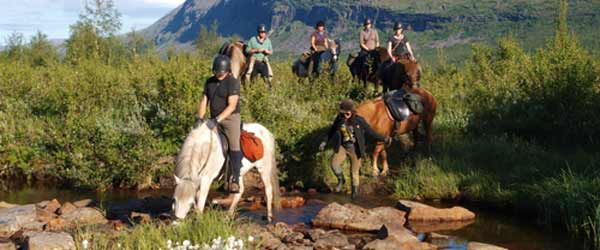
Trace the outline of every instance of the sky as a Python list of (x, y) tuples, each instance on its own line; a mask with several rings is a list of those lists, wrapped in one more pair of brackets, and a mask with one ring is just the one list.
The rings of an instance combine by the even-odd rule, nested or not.
[[(83, 8), (85, 0), (0, 0), (0, 45), (5, 44), (5, 39), (15, 31), (21, 33), (28, 39), (39, 30), (48, 35), (49, 39), (64, 39), (69, 37), (69, 25), (76, 22)], [(121, 19), (122, 25), (121, 33), (128, 32), (135, 28), (137, 30), (142, 29), (150, 25), (179, 5), (185, 0), (113, 0), (117, 8), (122, 15)]]

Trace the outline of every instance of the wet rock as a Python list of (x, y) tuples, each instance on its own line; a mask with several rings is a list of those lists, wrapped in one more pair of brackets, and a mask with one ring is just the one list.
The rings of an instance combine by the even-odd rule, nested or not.
[(475, 214), (472, 212), (464, 208), (456, 206), (451, 208), (441, 209), (436, 208), (420, 203), (411, 201), (403, 200), (399, 200), (396, 205), (397, 208), (408, 213), (408, 217), (409, 221), (460, 221), (471, 220), (475, 219)]
[(77, 208), (74, 210), (69, 212), (61, 215), (60, 218), (64, 219), (70, 223), (87, 225), (96, 224), (106, 224), (107, 221), (103, 214), (95, 208), (84, 207), (82, 208)]
[(489, 244), (482, 243), (476, 242), (469, 242), (467, 246), (467, 250), (508, 250), (508, 249), (501, 247)]
[(392, 237), (381, 240), (379, 239), (371, 242), (364, 246), (362, 250), (396, 250), (400, 249), (405, 250), (432, 250), (439, 249), (434, 245), (417, 241), (401, 242)]
[(319, 250), (339, 249), (351, 244), (348, 241), (348, 240), (347, 236), (338, 231), (331, 231), (320, 237), (314, 244), (314, 249)]
[(53, 199), (53, 200), (45, 202), (41, 202), (37, 204), (37, 206), (51, 213), (56, 213), (61, 206), (60, 202), (56, 199)]
[(419, 241), (416, 236), (414, 236), (412, 232), (409, 231), (409, 230), (402, 226), (397, 224), (384, 224), (381, 228), (377, 234), (378, 238), (380, 239), (393, 238), (398, 242), (415, 242)]
[(8, 239), (0, 239), (0, 250), (16, 250), (16, 247), (14, 243)]
[(475, 220), (468, 220), (464, 221), (457, 221), (437, 222), (433, 223), (430, 221), (410, 221), (407, 226), (409, 228), (414, 232), (420, 233), (424, 233), (442, 231), (455, 231), (463, 228), (475, 222)]
[(297, 208), (301, 207), (305, 205), (305, 200), (303, 197), (297, 196), (293, 196), (295, 197), (281, 197), (281, 204), (282, 208)]
[(0, 209), (7, 208), (11, 208), (19, 206), (20, 205), (15, 204), (7, 203), (3, 201), (1, 202), (0, 203)]
[(75, 206), (78, 207), (78, 208), (91, 206), (93, 204), (93, 200), (91, 199), (84, 199), (71, 203)]
[(319, 227), (330, 228), (354, 231), (375, 232), (379, 230), (384, 223), (391, 223), (400, 225), (404, 225), (405, 221), (405, 213), (394, 208), (390, 207), (380, 207), (372, 209), (367, 209), (351, 204), (342, 205), (335, 203), (331, 203), (320, 211), (312, 222), (314, 226)]
[(36, 209), (35, 205), (31, 204), (31, 205), (18, 206), (16, 207), (0, 209), (0, 237), (9, 237), (20, 229), (25, 225), (36, 221)]
[(466, 244), (468, 243), (463, 240), (453, 236), (451, 236), (435, 233), (427, 233), (424, 238), (424, 242), (430, 243), (439, 247), (439, 248), (446, 249), (450, 248), (450, 249), (457, 245), (468, 245)]
[(70, 202), (66, 202), (58, 209), (57, 213), (61, 215), (69, 213), (77, 209), (77, 207), (71, 203)]
[(38, 209), (40, 208), (36, 209), (36, 217), (37, 221), (44, 222), (46, 223), (51, 220), (56, 218), (57, 216), (56, 214), (45, 209)]
[(151, 216), (148, 214), (144, 213), (132, 212), (130, 216), (132, 222), (133, 221), (135, 223), (147, 223), (151, 222)]
[(40, 233), (35, 233), (29, 236), (27, 244), (29, 250), (46, 250), (50, 249), (55, 250), (75, 250), (75, 244), (73, 238), (69, 234), (62, 232), (63, 233), (43, 232), (38, 232)]

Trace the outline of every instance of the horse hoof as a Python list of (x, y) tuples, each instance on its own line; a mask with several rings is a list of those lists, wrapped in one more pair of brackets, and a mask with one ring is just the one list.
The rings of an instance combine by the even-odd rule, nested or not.
[(379, 172), (377, 171), (373, 171), (372, 174), (373, 177), (379, 177)]
[(382, 171), (380, 175), (382, 177), (386, 177), (388, 175), (388, 171)]

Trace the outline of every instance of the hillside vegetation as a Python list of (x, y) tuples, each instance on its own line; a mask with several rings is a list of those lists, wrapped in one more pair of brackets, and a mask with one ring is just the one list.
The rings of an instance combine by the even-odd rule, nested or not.
[[(600, 182), (598, 145), (600, 141), (600, 60), (586, 49), (567, 26), (566, 4), (563, 0), (562, 14), (550, 40), (533, 52), (528, 52), (515, 36), (499, 39), (494, 46), (477, 45), (469, 49), (471, 55), (461, 67), (447, 61), (448, 55), (441, 51), (436, 62), (424, 61), (422, 85), (436, 96), (440, 105), (434, 124), (434, 150), (430, 156), (404, 152), (396, 142), (391, 149), (392, 173), (386, 180), (396, 196), (405, 198), (448, 199), (475, 202), (535, 215), (543, 225), (564, 225), (573, 235), (587, 239), (588, 245), (598, 247), (600, 242)], [(166, 59), (161, 59), (152, 47), (137, 35), (126, 44), (121, 44), (110, 35), (100, 35), (84, 21), (73, 29), (66, 58), (60, 59), (42, 34), (28, 45), (14, 41), (0, 56), (0, 176), (4, 179), (21, 178), (31, 181), (55, 181), (66, 187), (99, 189), (145, 187), (173, 174), (173, 158), (192, 125), (204, 82), (210, 75), (210, 62), (204, 51), (191, 53), (168, 52)], [(324, 186), (334, 180), (327, 164), (331, 152), (317, 153), (318, 144), (335, 115), (337, 102), (348, 97), (361, 101), (371, 97), (372, 91), (352, 82), (345, 66), (333, 82), (327, 77), (307, 81), (295, 79), (290, 70), (290, 61), (274, 64), (276, 76), (273, 90), (258, 82), (242, 89), (242, 115), (244, 120), (262, 123), (276, 135), (278, 146), (278, 160), (283, 184), (308, 188)], [(435, 62), (436, 68), (427, 67)]]

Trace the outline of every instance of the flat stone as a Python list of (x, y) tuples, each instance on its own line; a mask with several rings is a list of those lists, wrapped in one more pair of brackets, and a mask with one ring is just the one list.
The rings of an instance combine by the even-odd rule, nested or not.
[(38, 203), (38, 206), (49, 212), (54, 213), (56, 213), (61, 206), (60, 202), (56, 199), (54, 199), (44, 204), (44, 202)]
[(63, 232), (59, 233), (47, 232), (41, 232), (30, 235), (27, 244), (29, 250), (75, 250), (75, 243), (71, 235)]
[(390, 237), (395, 238), (395, 240), (402, 243), (405, 242), (417, 242), (419, 241), (417, 237), (410, 231), (404, 227), (396, 224), (384, 224), (381, 228), (377, 234), (377, 235), (379, 239), (383, 239), (390, 238)]
[(19, 206), (20, 205), (15, 204), (7, 203), (3, 201), (1, 202), (0, 203), (0, 209), (9, 208), (11, 208)]
[(476, 242), (469, 242), (467, 246), (467, 250), (507, 250), (509, 249), (505, 248), (489, 244), (482, 243)]
[(83, 225), (100, 224), (105, 224), (108, 222), (104, 216), (101, 212), (94, 208), (86, 207), (78, 208), (68, 213), (63, 214), (59, 217), (71, 223)]
[(408, 221), (462, 221), (471, 220), (475, 219), (475, 214), (472, 212), (462, 207), (454, 206), (456, 207), (441, 209), (437, 208), (420, 203), (412, 201), (404, 200), (399, 200), (396, 205), (396, 209), (397, 208), (408, 213)]
[(23, 224), (21, 229), (27, 231), (43, 231), (44, 227), (46, 224), (45, 222), (35, 221), (33, 222), (31, 222)]
[(71, 203), (70, 202), (66, 202), (59, 208), (57, 213), (61, 215), (69, 213), (77, 209), (78, 208)]
[(10, 236), (22, 228), (22, 226), (26, 224), (36, 222), (36, 209), (35, 205), (31, 204), (31, 205), (18, 206), (16, 207), (0, 209), (0, 237), (8, 237)]
[(45, 209), (36, 208), (36, 217), (37, 221), (44, 222), (46, 223), (51, 220), (56, 218), (57, 216), (56, 214)]
[(74, 202), (73, 203), (74, 206), (79, 207), (77, 208), (92, 206), (90, 205), (94, 202), (93, 201), (92, 199), (85, 199), (81, 200)]
[(380, 207), (372, 209), (366, 209), (356, 205), (350, 204), (341, 205), (337, 203), (331, 203), (320, 211), (312, 222), (315, 227), (320, 227), (362, 232), (376, 232), (386, 223), (391, 223), (399, 225), (404, 225), (405, 221), (405, 213), (394, 208), (390, 207)]
[(427, 243), (420, 242), (418, 241), (400, 242), (393, 237), (382, 239), (378, 239), (369, 243), (363, 247), (363, 250), (396, 250), (400, 249), (405, 250), (434, 250), (438, 249), (437, 246)]

